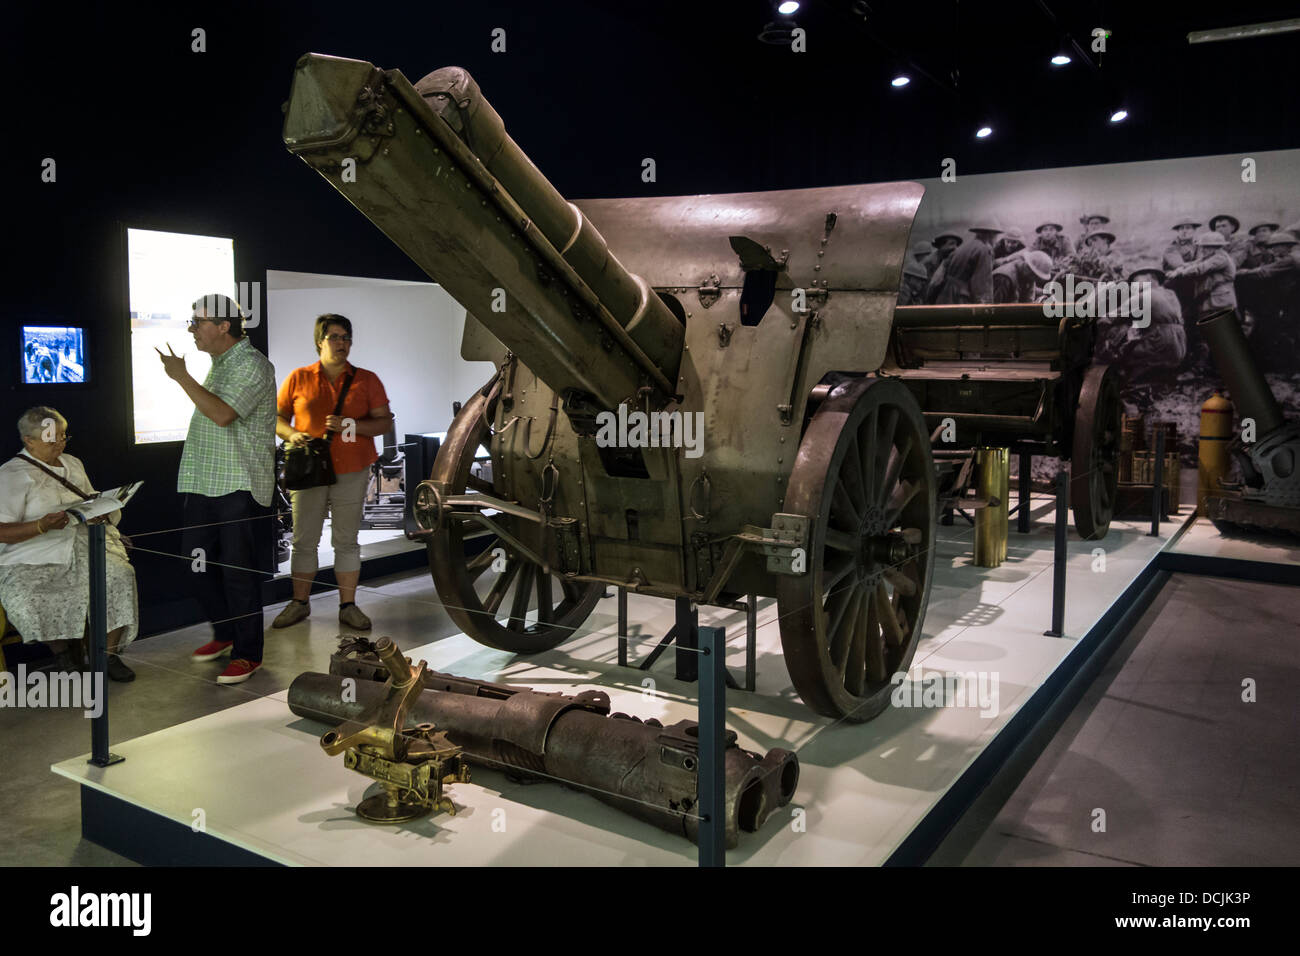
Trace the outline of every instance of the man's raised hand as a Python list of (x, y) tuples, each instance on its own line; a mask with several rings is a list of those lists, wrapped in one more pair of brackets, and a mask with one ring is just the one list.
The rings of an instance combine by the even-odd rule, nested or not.
[(175, 354), (168, 342), (168, 354), (164, 354), (161, 350), (155, 347), (163, 364), (165, 374), (170, 378), (177, 381), (187, 373), (184, 356)]

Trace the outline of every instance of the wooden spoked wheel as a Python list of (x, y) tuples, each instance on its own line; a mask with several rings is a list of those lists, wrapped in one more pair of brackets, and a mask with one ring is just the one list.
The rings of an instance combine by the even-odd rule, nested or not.
[(932, 579), (937, 505), (933, 461), (928, 433), (920, 408), (906, 387), (894, 379), (875, 378), (847, 381), (832, 391), (811, 419), (801, 442), (782, 510), (810, 518), (806, 574), (779, 576), (778, 605), (783, 654), (795, 688), (805, 703), (820, 714), (861, 723), (878, 715), (889, 703), (894, 673), (908, 670), (919, 640)]
[(1122, 423), (1122, 409), (1117, 378), (1106, 365), (1093, 365), (1086, 371), (1077, 406), (1072, 444), (1070, 495), (1076, 532), (1085, 540), (1099, 540), (1108, 533), (1116, 498), (1118, 475), (1117, 464)]
[[(551, 649), (569, 637), (587, 618), (604, 591), (601, 585), (569, 580), (558, 574), (546, 574), (540, 566), (518, 553), (508, 544), (493, 535), (485, 549), (467, 560), (465, 551), (466, 535), (482, 526), (462, 519), (449, 519), (430, 537), (427, 547), (431, 577), (449, 616), (470, 638), (496, 649), (525, 654)], [(470, 473), (477, 451), (490, 445), (491, 431), (485, 415), (488, 399), (477, 392), (462, 408), (451, 425), (433, 466), (431, 480), (444, 482), (449, 496), (475, 491), (496, 495), (493, 485)], [(530, 537), (520, 533), (521, 519), (498, 513), (490, 517), (513, 535), (527, 542)]]

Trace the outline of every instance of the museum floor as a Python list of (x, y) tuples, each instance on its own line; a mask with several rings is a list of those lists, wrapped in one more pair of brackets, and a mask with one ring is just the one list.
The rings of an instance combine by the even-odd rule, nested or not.
[[(1040, 741), (1026, 741), (1030, 759), (1010, 762), (930, 859), (931, 865), (1022, 865), (1293, 866), (1300, 862), (1300, 744), (1296, 686), (1300, 678), (1300, 588), (1177, 573), (1062, 722), (1039, 730)], [(1096, 807), (1105, 811), (1107, 853), (1098, 853), (1092, 826)], [(1242, 702), (1242, 680), (1255, 679), (1259, 701)]]
[[(1300, 650), (1293, 638), (1300, 615), (1300, 590), (1290, 587), (1176, 574), (1071, 712), (1046, 724), (1008, 765), (935, 854), (931, 863), (977, 865), (1295, 864), (1300, 857), (1296, 780), (1300, 778), (1300, 731), (1294, 718), (1294, 686), (1300, 675)], [(209, 684), (185, 656), (206, 637), (198, 627), (139, 641), (129, 655), (140, 677), (133, 685), (113, 688), (112, 740), (127, 740), (283, 690), (302, 670), (324, 669), (335, 642), (336, 603), (325, 594), (314, 599), (309, 625), (268, 633), (266, 667), (251, 683), (232, 688)], [(8, 710), (0, 712), (4, 773), (0, 780), (0, 865), (130, 865), (130, 861), (81, 838), (77, 786), (50, 773), (51, 764), (87, 752), (88, 725), (77, 712)], [(382, 630), (402, 643), (420, 643), (456, 633), (439, 609), (427, 575), (407, 574), (373, 582), (363, 604)], [(1094, 808), (1104, 808), (1110, 837), (1104, 855), (1089, 850)], [(1245, 676), (1257, 679), (1259, 703), (1240, 704), (1240, 682)]]

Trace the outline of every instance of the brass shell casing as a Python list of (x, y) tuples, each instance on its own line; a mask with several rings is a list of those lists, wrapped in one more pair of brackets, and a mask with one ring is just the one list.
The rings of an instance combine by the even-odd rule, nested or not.
[(1233, 421), (1233, 404), (1216, 392), (1203, 405), (1201, 410), (1198, 455), (1197, 516), (1206, 516), (1205, 500), (1208, 495), (1218, 493), (1221, 479), (1226, 477), (1228, 472), (1228, 444), (1232, 435)]
[(979, 498), (998, 502), (976, 509), (975, 517), (974, 565), (981, 567), (999, 567), (1006, 558), (1008, 535), (1009, 467), (1009, 448), (981, 447), (976, 449), (977, 494)]

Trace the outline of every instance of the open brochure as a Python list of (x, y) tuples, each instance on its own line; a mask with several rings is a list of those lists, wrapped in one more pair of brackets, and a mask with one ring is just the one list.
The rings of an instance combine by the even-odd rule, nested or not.
[(144, 482), (138, 481), (102, 493), (90, 500), (66, 506), (62, 509), (75, 519), (83, 524), (99, 516), (110, 514), (123, 508), (135, 494)]

